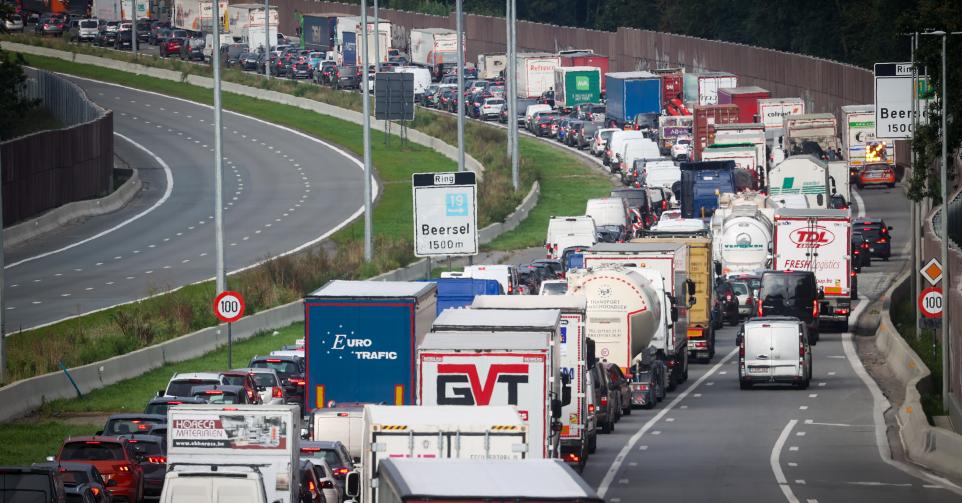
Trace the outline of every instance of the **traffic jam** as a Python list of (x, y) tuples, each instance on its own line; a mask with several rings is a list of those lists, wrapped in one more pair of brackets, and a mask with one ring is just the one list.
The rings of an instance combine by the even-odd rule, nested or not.
[[(716, 363), (716, 330), (737, 326), (737, 370), (729, 380), (743, 389), (776, 385), (806, 389), (812, 380), (813, 352), (822, 332), (846, 331), (858, 293), (858, 273), (892, 254), (892, 228), (879, 218), (853, 218), (852, 191), (895, 186), (894, 146), (874, 137), (874, 105), (845, 106), (833, 113), (809, 113), (814, 104), (797, 97), (778, 97), (758, 86), (742, 86), (735, 74), (666, 68), (649, 71), (608, 72), (608, 58), (585, 50), (517, 55), (517, 103), (510, 116), (505, 95), (505, 55), (482, 55), (464, 70), (464, 89), (458, 88), (453, 30), (411, 30), (411, 57), (384, 46), (382, 71), (414, 72), (416, 100), (423, 107), (456, 113), (461, 100), (469, 118), (517, 123), (530, 135), (591, 156), (617, 183), (608, 196), (588, 200), (583, 214), (553, 216), (548, 220), (542, 258), (521, 264), (475, 264), (423, 281), (333, 281), (304, 297), (304, 337), (227, 371), (207, 368), (172, 375), (165, 389), (144, 397), (144, 412), (111, 415), (101, 430), (64, 439), (60, 448), (30, 473), (61, 479), (74, 501), (310, 502), (491, 501), (537, 499), (550, 492), (552, 501), (603, 501), (578, 475), (590, 463), (600, 435), (612, 434), (621, 418), (638, 409), (656, 409), (688, 380), (690, 366)], [(359, 84), (355, 54), (305, 41), (307, 49), (279, 46), (267, 59), (273, 73), (356, 91)], [(337, 32), (338, 16), (325, 16), (322, 23), (338, 41), (352, 32)], [(237, 61), (247, 66), (247, 52), (237, 52)], [(446, 479), (464, 481), (456, 489)]]

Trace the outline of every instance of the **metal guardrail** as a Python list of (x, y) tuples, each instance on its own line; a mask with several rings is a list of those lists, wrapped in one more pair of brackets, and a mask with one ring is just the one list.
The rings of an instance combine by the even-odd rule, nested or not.
[(23, 96), (32, 99), (39, 99), (43, 107), (54, 115), (66, 128), (92, 121), (104, 115), (107, 111), (86, 97), (85, 92), (77, 85), (57, 75), (41, 70), (33, 70), (26, 81), (22, 92)]

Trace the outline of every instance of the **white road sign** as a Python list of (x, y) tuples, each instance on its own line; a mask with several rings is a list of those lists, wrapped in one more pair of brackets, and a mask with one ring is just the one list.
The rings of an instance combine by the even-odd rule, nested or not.
[(477, 216), (477, 196), (475, 174), (471, 172), (445, 172), (412, 174), (414, 209), (415, 256), (432, 256), (476, 255), (478, 251)]
[(911, 137), (912, 131), (913, 109), (913, 100), (915, 96), (913, 89), (914, 68), (912, 63), (875, 63), (875, 85), (876, 137), (882, 139), (903, 139)]

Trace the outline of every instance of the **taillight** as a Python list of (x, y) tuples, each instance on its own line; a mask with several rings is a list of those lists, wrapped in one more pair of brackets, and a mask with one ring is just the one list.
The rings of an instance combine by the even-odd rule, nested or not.
[(162, 456), (150, 456), (148, 457), (147, 458), (147, 462), (152, 463), (158, 464), (162, 464), (166, 463), (166, 457)]
[(739, 356), (740, 358), (744, 358), (745, 354), (745, 347), (744, 336), (742, 336), (739, 346)]
[(813, 305), (812, 312), (814, 318), (817, 318), (819, 315), (819, 305), (817, 300), (813, 301)]
[(603, 406), (607, 406), (608, 402), (608, 400), (607, 396), (603, 396), (602, 398), (601, 396), (601, 405)]
[(565, 457), (565, 461), (570, 462), (576, 463), (580, 462), (580, 457), (575, 453), (568, 453)]
[(661, 205), (662, 203), (662, 208), (663, 210), (667, 210), (668, 208), (668, 201), (666, 200), (662, 200)]
[(877, 242), (881, 244), (887, 243), (888, 241), (886, 238), (882, 237), (878, 239)]
[(833, 312), (837, 315), (845, 315), (849, 314), (849, 309), (845, 308), (836, 308)]
[(757, 307), (757, 315), (758, 317), (762, 317), (763, 315), (763, 304), (762, 302), (758, 302)]
[(311, 493), (316, 492), (316, 486), (313, 480), (309, 480), (308, 483), (308, 488)]
[(593, 414), (595, 411), (595, 405), (593, 404), (589, 404), (588, 407), (588, 412), (589, 414)]
[(732, 299), (732, 295), (729, 293), (726, 294), (726, 299), (727, 301), (731, 301)]
[(122, 465), (118, 467), (118, 471), (123, 472), (128, 472), (130, 471), (130, 467), (127, 465)]
[(863, 242), (861, 246), (864, 249), (869, 249), (870, 247), (870, 246), (867, 242)]
[(805, 355), (805, 351), (806, 353), (804, 342), (802, 338), (800, 336), (799, 343), (799, 357), (804, 359)]
[(292, 384), (299, 386), (304, 386), (305, 384), (305, 379), (301, 378), (290, 378), (289, 381)]
[(272, 390), (272, 398), (283, 398), (283, 390), (279, 387), (273, 387)]
[(347, 475), (350, 471), (348, 468), (344, 467), (340, 467), (333, 470), (333, 474), (335, 478), (342, 478)]

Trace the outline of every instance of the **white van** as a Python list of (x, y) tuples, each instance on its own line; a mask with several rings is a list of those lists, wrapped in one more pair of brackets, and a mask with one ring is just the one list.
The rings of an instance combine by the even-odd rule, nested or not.
[[(609, 168), (613, 174), (623, 168), (622, 162), (623, 158), (618, 158), (624, 154), (624, 142), (630, 139), (642, 139), (646, 138), (643, 131), (629, 131), (619, 130), (613, 132), (609, 140), (608, 153), (610, 159)], [(653, 157), (658, 157), (661, 155), (656, 155)]]
[(549, 259), (560, 259), (566, 249), (580, 246), (588, 248), (596, 244), (596, 223), (590, 216), (570, 216), (552, 217), (549, 222), (545, 244)]
[(422, 67), (408, 66), (404, 67), (398, 67), (393, 70), (397, 73), (410, 73), (414, 75), (414, 92), (416, 100), (420, 100), (421, 97), (426, 90), (432, 83), (430, 70)]
[(363, 430), (363, 407), (359, 406), (320, 408), (315, 410), (311, 415), (310, 424), (311, 429), (310, 434), (311, 439), (315, 441), (340, 441), (347, 449), (355, 463), (360, 463), (362, 454)]
[(498, 281), (501, 285), (503, 291), (509, 295), (518, 293), (518, 278), (516, 268), (512, 265), (471, 265), (465, 267), (461, 277), (480, 279), (492, 279)]
[(633, 138), (625, 141), (621, 152), (616, 152), (616, 159), (620, 160), (623, 171), (634, 166), (636, 160), (661, 158), (660, 150), (655, 142), (647, 138)]
[(663, 187), (671, 190), (674, 183), (681, 181), (681, 174), (680, 167), (670, 160), (664, 160), (648, 161), (639, 175), (639, 182), (641, 186), (654, 187)]
[(631, 220), (629, 211), (626, 200), (620, 197), (607, 197), (603, 198), (589, 199), (586, 204), (586, 215), (592, 218), (596, 227), (607, 226), (620, 226), (627, 229)]
[(540, 112), (549, 112), (553, 109), (550, 105), (544, 104), (534, 104), (528, 106), (525, 111), (525, 118), (524, 120), (525, 126), (530, 132), (532, 128), (531, 123), (533, 115)]
[(741, 389), (749, 389), (755, 384), (789, 384), (804, 389), (808, 388), (812, 375), (812, 355), (806, 324), (795, 317), (775, 316), (750, 319), (742, 325), (736, 338), (736, 342), (739, 346), (738, 376)]

